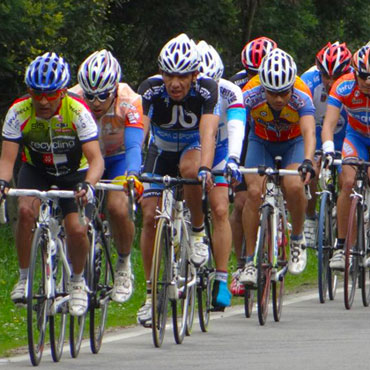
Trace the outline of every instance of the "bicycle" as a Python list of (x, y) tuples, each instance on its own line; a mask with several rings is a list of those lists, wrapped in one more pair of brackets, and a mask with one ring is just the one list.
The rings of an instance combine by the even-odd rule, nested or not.
[(367, 172), (370, 166), (370, 162), (366, 162), (362, 160), (344, 160), (341, 165), (348, 165), (356, 167), (356, 174), (351, 196), (352, 199), (349, 214), (349, 219), (347, 232), (344, 245), (345, 259), (344, 282), (344, 303), (346, 309), (351, 309), (354, 299), (356, 289), (357, 279), (362, 292), (362, 301), (364, 306), (369, 306), (370, 300), (370, 271), (366, 264), (366, 259), (369, 252), (369, 222), (368, 215), (370, 203), (370, 197), (369, 180)]
[[(317, 250), (318, 274), (318, 287), (320, 303), (325, 303), (327, 295), (331, 301), (335, 298), (338, 278), (337, 274), (329, 268), (329, 261), (333, 255), (335, 240), (337, 232), (336, 213), (338, 179), (337, 166), (341, 164), (341, 159), (335, 159), (332, 165), (328, 169), (324, 168), (324, 161), (321, 162), (321, 167), (319, 177), (319, 182), (321, 190), (316, 193), (319, 197), (319, 212), (317, 234), (317, 244), (314, 248)], [(322, 157), (322, 150), (318, 154)], [(337, 157), (341, 153), (336, 153)]]
[(177, 344), (181, 344), (185, 336), (190, 333), (194, 315), (194, 289), (196, 282), (196, 270), (189, 260), (191, 252), (190, 237), (190, 222), (185, 216), (185, 207), (181, 192), (181, 185), (199, 185), (199, 181), (194, 179), (173, 178), (169, 176), (155, 177), (140, 176), (139, 180), (143, 182), (164, 184), (164, 189), (162, 193), (161, 208), (157, 207), (156, 214), (157, 223), (152, 264), (152, 275), (151, 279), (152, 287), (152, 336), (155, 347), (161, 347), (165, 333), (169, 301), (171, 305), (174, 338)]
[(300, 175), (297, 170), (289, 170), (281, 169), (281, 157), (276, 157), (274, 169), (263, 165), (257, 168), (246, 168), (240, 167), (241, 174), (258, 174), (261, 176), (266, 176), (265, 185), (265, 193), (262, 197), (262, 204), (260, 208), (260, 222), (257, 234), (257, 239), (253, 262), (257, 269), (257, 288), (246, 285), (246, 289), (257, 289), (257, 297), (258, 317), (260, 325), (264, 325), (267, 318), (270, 295), (271, 290), (273, 312), (274, 320), (278, 322), (281, 317), (285, 280), (285, 276), (288, 270), (288, 264), (286, 248), (288, 244), (289, 232), (287, 217), (287, 212), (281, 186), (281, 176), (294, 175)]
[[(25, 300), (18, 303), (27, 305), (27, 322), (28, 346), (31, 362), (35, 367), (40, 363), (44, 348), (47, 324), (49, 320), (49, 329), (51, 352), (54, 363), (60, 361), (63, 351), (66, 328), (69, 295), (66, 288), (71, 275), (71, 271), (67, 256), (66, 243), (61, 211), (58, 202), (59, 198), (74, 198), (75, 195), (73, 191), (54, 190), (42, 191), (31, 189), (9, 189), (7, 196), (32, 196), (41, 200), (39, 215), (35, 225), (31, 249), (29, 270), (26, 288)], [(2, 222), (6, 220), (4, 216), (5, 203), (2, 201)], [(85, 221), (80, 218), (80, 222)]]

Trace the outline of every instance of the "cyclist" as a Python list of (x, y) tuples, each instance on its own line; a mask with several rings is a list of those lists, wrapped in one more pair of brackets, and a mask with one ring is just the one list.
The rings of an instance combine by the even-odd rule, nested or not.
[[(213, 162), (215, 141), (219, 119), (218, 112), (218, 87), (216, 82), (209, 78), (198, 76), (198, 69), (200, 60), (196, 45), (186, 34), (181, 34), (166, 43), (159, 54), (158, 61), (160, 73), (145, 80), (139, 87), (138, 91), (142, 95), (144, 128), (151, 132), (148, 152), (143, 171), (148, 174), (177, 176), (178, 172), (185, 178), (194, 178), (206, 176), (208, 189), (212, 186), (211, 167)], [(141, 246), (145, 275), (147, 282), (147, 295), (145, 303), (138, 312), (138, 322), (146, 326), (151, 322), (151, 292), (150, 277), (153, 248), (153, 242), (155, 238), (155, 211), (162, 189), (158, 186), (152, 185), (144, 190), (143, 198), (141, 204), (143, 215), (143, 226), (141, 236)], [(184, 186), (184, 196), (191, 213), (192, 231), (191, 235), (192, 253), (190, 257), (192, 263), (196, 266), (204, 265), (208, 259), (208, 247), (205, 242), (204, 219), (201, 204), (201, 186)]]
[[(307, 70), (301, 77), (302, 79), (310, 89), (316, 110), (315, 114), (316, 128), (316, 149), (321, 149), (322, 145), (321, 140), (322, 123), (324, 119), (329, 91), (334, 82), (341, 76), (350, 71), (351, 53), (347, 48), (345, 43), (339, 43), (338, 41), (332, 44), (330, 42), (319, 51), (316, 56), (316, 65)], [(308, 205), (306, 213), (306, 219), (304, 225), (304, 230), (307, 246), (314, 247), (316, 233), (317, 223), (315, 211), (317, 198), (316, 194), (317, 180), (313, 180), (310, 184), (312, 199), (308, 201)], [(341, 151), (347, 123), (347, 113), (342, 106), (340, 117), (336, 129), (334, 138), (335, 146), (335, 150)]]
[[(323, 125), (322, 133), (323, 149), (326, 156), (326, 164), (332, 162), (335, 148), (333, 138), (337, 123), (339, 121), (342, 107), (346, 109), (348, 117), (348, 124), (342, 150), (342, 160), (358, 158), (369, 161), (370, 134), (370, 42), (356, 51), (352, 58), (352, 66), (354, 70), (338, 79), (334, 84), (330, 91), (326, 113)], [(355, 169), (350, 166), (342, 166), (342, 185), (337, 204), (337, 209), (338, 237), (336, 246), (336, 250), (330, 262), (330, 268), (343, 270), (345, 266), (345, 258), (343, 249), (345, 238), (347, 231), (349, 210), (351, 201), (350, 196), (354, 182), (355, 176)]]
[[(220, 118), (216, 143), (215, 157), (212, 169), (229, 171), (232, 177), (232, 181), (240, 183), (242, 178), (241, 174), (238, 168), (244, 135), (246, 117), (242, 93), (241, 89), (233, 83), (222, 78), (224, 67), (221, 58), (215, 49), (204, 41), (200, 41), (197, 45), (201, 58), (199, 72), (215, 80), (219, 84)], [(213, 249), (216, 268), (216, 273), (213, 291), (213, 306), (218, 307), (224, 307), (230, 305), (230, 301), (231, 295), (226, 286), (223, 290), (227, 295), (221, 298), (218, 294), (220, 284), (227, 284), (227, 276), (228, 262), (231, 250), (232, 239), (230, 223), (228, 218), (229, 212), (228, 189), (224, 176), (216, 176), (215, 181), (215, 186), (209, 193), (210, 206), (212, 213), (213, 235)]]
[[(275, 48), (263, 59), (259, 69), (259, 75), (249, 80), (244, 93), (244, 100), (247, 112), (247, 122), (251, 125), (245, 167), (256, 167), (260, 165), (274, 166), (274, 156), (282, 156), (282, 167), (289, 169), (298, 169), (302, 174), (306, 185), (315, 174), (312, 163), (315, 147), (315, 135), (314, 108), (309, 89), (296, 74), (296, 65), (292, 57), (281, 49)], [(303, 232), (303, 227), (306, 203), (302, 179), (296, 175), (282, 180), (284, 194), (292, 221), (292, 232), (290, 246), (290, 253), (288, 269), (293, 274), (300, 274), (305, 268), (307, 259)], [(257, 272), (253, 262), (253, 254), (256, 243), (262, 189), (264, 179), (258, 175), (244, 175), (247, 186), (247, 197), (243, 211), (243, 224), (246, 237), (247, 263), (239, 278), (240, 282), (244, 284), (255, 284), (257, 279)]]
[[(144, 133), (142, 119), (142, 112), (141, 97), (137, 94), (125, 83), (120, 83), (121, 68), (116, 58), (108, 50), (101, 50), (93, 53), (81, 64), (77, 75), (79, 84), (70, 89), (82, 97), (91, 110), (99, 129), (99, 141), (105, 161), (105, 169), (104, 178), (112, 180), (117, 179), (125, 181), (125, 176), (134, 178), (136, 191), (140, 196), (143, 188), (137, 178), (141, 164), (141, 150)], [(123, 192), (109, 191), (107, 198), (107, 207), (110, 217), (110, 223), (114, 240), (118, 255), (114, 285), (111, 296), (114, 301), (122, 303), (129, 299), (133, 290), (133, 275), (131, 269), (130, 256), (135, 227), (129, 216), (128, 209), (128, 196)]]
[[(30, 62), (25, 74), (25, 82), (28, 88), (28, 94), (16, 100), (10, 108), (6, 116), (2, 133), (3, 141), (0, 162), (0, 190), (3, 194), (9, 186), (19, 147), (22, 146), (22, 165), (19, 172), (17, 187), (24, 188), (47, 190), (54, 184), (63, 189), (78, 189), (75, 196), (86, 204), (94, 200), (94, 185), (101, 177), (104, 165), (98, 142), (98, 135), (95, 122), (87, 108), (77, 99), (67, 93), (66, 89), (70, 76), (68, 64), (55, 53), (48, 52)], [(60, 203), (63, 213), (68, 245), (68, 254), (71, 261), (73, 273), (69, 287), (70, 296), (69, 305), (70, 314), (78, 316), (84, 314), (88, 305), (87, 289), (83, 276), (83, 271), (89, 247), (87, 227), (80, 225), (75, 199), (61, 199)], [(16, 244), (20, 269), (20, 279), (11, 293), (11, 299), (16, 303), (23, 303), (30, 256), (32, 233), (38, 211), (39, 201), (32, 197), (20, 197), (18, 201), (18, 220), (16, 232)], [(91, 217), (92, 206), (87, 205), (86, 209), (87, 217)]]
[[(235, 192), (233, 209), (230, 216), (230, 222), (232, 230), (232, 235), (235, 253), (237, 258), (237, 270), (234, 272), (230, 288), (233, 295), (244, 296), (244, 285), (239, 283), (239, 277), (245, 263), (241, 257), (242, 253), (243, 236), (242, 213), (246, 197), (246, 186), (243, 176), (241, 183), (235, 187)], [(247, 82), (258, 73), (258, 69), (264, 56), (268, 54), (272, 50), (277, 47), (276, 42), (266, 37), (259, 37), (247, 43), (241, 53), (241, 60), (244, 68), (229, 79), (242, 89), (243, 89)], [(248, 129), (249, 125), (245, 125), (245, 133), (241, 157), (241, 162), (244, 163), (247, 147)]]

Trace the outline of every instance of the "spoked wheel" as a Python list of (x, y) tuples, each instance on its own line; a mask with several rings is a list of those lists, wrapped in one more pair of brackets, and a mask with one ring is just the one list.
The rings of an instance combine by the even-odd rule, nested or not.
[(272, 281), (272, 297), (273, 317), (276, 322), (280, 321), (283, 306), (283, 302), (285, 283), (285, 275), (287, 271), (288, 264), (286, 252), (287, 238), (287, 232), (284, 227), (284, 221), (280, 214), (279, 227), (278, 254), (277, 267), (277, 274), (276, 278)]
[(86, 314), (85, 314), (81, 316), (74, 316), (70, 315), (70, 336), (69, 340), (70, 344), (70, 353), (73, 358), (77, 358), (79, 354), (83, 337), (85, 325), (86, 318)]
[(105, 329), (108, 311), (108, 307), (110, 298), (110, 294), (113, 284), (112, 278), (113, 274), (110, 257), (112, 248), (110, 240), (109, 226), (104, 224), (105, 231), (103, 235), (99, 233), (95, 242), (94, 255), (92, 262), (92, 273), (90, 277), (90, 289), (92, 293), (90, 297), (90, 307), (89, 311), (90, 315), (90, 347), (92, 352), (96, 354), (100, 350)]
[[(49, 317), (51, 353), (54, 362), (59, 362), (61, 358), (63, 351), (66, 329), (68, 308), (67, 301), (57, 306), (55, 314)], [(57, 254), (53, 257), (55, 288), (55, 297), (54, 304), (65, 297), (67, 294), (67, 276), (60, 253), (60, 249), (64, 248), (64, 255), (66, 252), (66, 247), (64, 239), (58, 239), (58, 245)]]
[(334, 300), (338, 284), (338, 275), (335, 271), (330, 269), (330, 259), (332, 258), (334, 249), (335, 239), (337, 235), (337, 230), (336, 209), (336, 205), (332, 205), (330, 208), (330, 234), (328, 234), (328, 239), (329, 241), (327, 250), (325, 250), (324, 259), (324, 263), (326, 263), (328, 267), (328, 275), (327, 279), (328, 283), (328, 294), (330, 300)]
[(268, 308), (270, 293), (272, 260), (273, 244), (271, 238), (271, 228), (270, 209), (266, 207), (262, 209), (261, 221), (259, 229), (257, 249), (257, 295), (258, 315), (260, 326), (265, 324), (268, 312)]
[[(194, 321), (195, 313), (196, 293), (196, 285), (194, 284), (189, 288), (188, 292), (189, 296), (188, 303), (188, 312), (186, 328), (186, 335), (190, 337), (192, 330)], [(196, 280), (196, 276), (194, 276), (195, 278)]]
[(354, 299), (357, 281), (359, 270), (359, 258), (356, 237), (357, 223), (356, 225), (357, 215), (357, 210), (359, 206), (358, 198), (354, 197), (352, 200), (349, 215), (349, 219), (347, 233), (344, 246), (345, 256), (344, 286), (344, 302), (346, 309), (350, 309), (353, 303)]
[(163, 341), (165, 333), (168, 312), (169, 292), (169, 286), (171, 282), (171, 271), (170, 248), (170, 242), (169, 227), (167, 221), (163, 219), (160, 219), (157, 226), (152, 267), (152, 335), (154, 344), (156, 347), (160, 347)]
[(212, 264), (211, 252), (207, 265), (203, 267), (198, 270), (197, 298), (198, 304), (198, 314), (200, 327), (202, 332), (207, 332), (209, 324), (210, 318), (211, 307), (212, 295), (212, 290), (213, 282), (215, 277), (215, 273)]
[(326, 192), (324, 192), (321, 198), (318, 225), (317, 239), (318, 241), (317, 248), (318, 246), (318, 285), (319, 297), (320, 303), (325, 303), (328, 293), (330, 273), (329, 262), (329, 257), (330, 249), (333, 245), (332, 234), (332, 224), (331, 220), (332, 218), (331, 214), (329, 194)]
[(359, 277), (359, 284), (361, 288), (362, 298), (363, 305), (366, 307), (369, 306), (370, 300), (370, 273), (369, 269), (366, 265), (367, 247), (366, 243), (369, 243), (365, 237), (364, 213), (362, 207), (358, 207), (357, 219), (357, 243), (359, 255), (359, 268), (360, 272)]
[(245, 286), (244, 297), (244, 306), (245, 316), (246, 318), (250, 318), (253, 310), (254, 298), (254, 289), (251, 289), (250, 286)]
[(31, 256), (29, 270), (27, 294), (27, 319), (28, 345), (31, 362), (35, 367), (40, 363), (42, 356), (44, 347), (47, 322), (48, 301), (46, 297), (45, 285), (46, 277), (46, 243), (45, 234), (41, 228), (36, 228), (33, 238), (31, 250)]

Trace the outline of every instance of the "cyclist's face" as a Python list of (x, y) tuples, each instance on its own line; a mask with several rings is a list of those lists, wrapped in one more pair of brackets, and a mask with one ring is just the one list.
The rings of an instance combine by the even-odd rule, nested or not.
[(176, 101), (180, 101), (184, 99), (188, 93), (190, 89), (192, 82), (196, 80), (197, 72), (185, 74), (169, 74), (165, 72), (162, 72), (162, 75), (165, 86), (168, 93), (171, 98)]
[(337, 75), (331, 76), (324, 74), (322, 74), (322, 81), (327, 92), (328, 93), (329, 93), (331, 88), (334, 83), (340, 76)]
[(370, 73), (369, 75), (366, 79), (360, 78), (357, 74), (357, 82), (359, 86), (360, 91), (364, 94), (368, 96), (370, 96)]
[(281, 111), (288, 103), (291, 97), (292, 93), (292, 89), (278, 93), (272, 92), (265, 90), (266, 92), (266, 98), (268, 103), (271, 107), (273, 109), (277, 111)]
[(106, 114), (115, 99), (117, 95), (115, 90), (108, 92), (94, 95), (90, 94), (84, 94), (84, 99), (87, 104), (91, 110), (92, 113), (95, 119), (99, 119)]
[(32, 90), (29, 90), (32, 100), (34, 108), (35, 108), (36, 116), (45, 119), (49, 119), (54, 116), (62, 100), (66, 93), (66, 89), (58, 90), (58, 93), (54, 92), (48, 93), (36, 93)]

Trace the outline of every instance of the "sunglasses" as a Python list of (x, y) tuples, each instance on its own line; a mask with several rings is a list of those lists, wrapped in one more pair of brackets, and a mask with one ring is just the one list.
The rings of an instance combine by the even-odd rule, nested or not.
[(266, 92), (271, 95), (275, 96), (286, 97), (291, 91), (292, 93), (292, 88), (288, 88), (290, 89), (279, 92), (271, 91), (267, 89), (265, 89)]
[(30, 89), (29, 88), (29, 93), (33, 99), (37, 100), (35, 101), (41, 101), (44, 97), (48, 100), (46, 101), (53, 101), (59, 98), (61, 94), (62, 90), (58, 90), (50, 92), (43, 92)]
[(95, 99), (98, 99), (99, 102), (104, 103), (111, 95), (115, 94), (116, 90), (112, 90), (114, 91), (109, 91), (98, 94), (94, 94), (84, 93), (84, 98), (90, 102), (92, 102), (91, 103), (95, 101)]
[(359, 78), (366, 81), (367, 80), (369, 79), (370, 81), (370, 73), (361, 72), (357, 71), (356, 73)]

